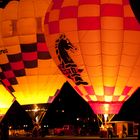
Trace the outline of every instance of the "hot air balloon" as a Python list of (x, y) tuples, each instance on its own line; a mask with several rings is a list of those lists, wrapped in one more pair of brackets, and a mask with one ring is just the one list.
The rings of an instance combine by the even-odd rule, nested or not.
[(0, 57), (0, 66), (1, 70), (0, 74), (0, 78), (3, 84), (10, 93), (12, 93), (16, 100), (22, 105), (46, 103), (50, 100), (50, 97), (54, 97), (56, 92), (60, 89), (65, 81), (65, 79), (58, 68), (54, 62), (51, 58), (46, 45), (44, 35), (44, 31), (43, 29), (44, 25), (43, 23), (46, 10), (51, 0), (19, 0), (21, 1), (11, 0), (2, 11), (2, 16), (0, 24), (1, 30), (0, 29), (1, 34)]
[(73, 87), (89, 104), (93, 110), (100, 118), (104, 115), (105, 119), (111, 120), (114, 114), (118, 114), (119, 111), (124, 102), (133, 94), (140, 85), (140, 24), (135, 16), (128, 0), (53, 0), (46, 14), (44, 23), (45, 25), (45, 33), (47, 45), (50, 53), (52, 57), (61, 71), (66, 77), (69, 82)]
[[(15, 99), (13, 95), (8, 92), (9, 91), (5, 89), (0, 79), (0, 121), (1, 121), (8, 110), (14, 101), (14, 99)], [(2, 8), (0, 8), (0, 20), (1, 22), (1, 18)], [(0, 40), (0, 47), (2, 43), (1, 44), (1, 39)], [(0, 68), (0, 73), (2, 71)], [(1, 35), (0, 33), (0, 39), (1, 37)], [(1, 55), (1, 51), (0, 53)]]

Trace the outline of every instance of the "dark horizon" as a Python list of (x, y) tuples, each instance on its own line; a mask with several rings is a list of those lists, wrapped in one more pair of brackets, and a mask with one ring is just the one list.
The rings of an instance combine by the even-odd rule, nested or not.
[[(53, 112), (55, 110), (60, 106), (60, 108), (64, 109), (64, 108), (69, 110), (72, 114), (79, 114), (79, 116), (82, 115), (85, 117), (94, 116), (95, 118), (96, 114), (95, 116), (94, 112), (86, 101), (81, 97), (80, 96), (71, 86), (67, 81), (63, 86), (60, 93), (56, 98), (50, 107), (48, 111), (49, 112)], [(140, 112), (137, 110), (140, 110), (140, 93), (140, 88), (138, 88), (127, 101), (125, 101), (123, 105), (118, 114), (117, 113), (113, 119), (115, 122), (115, 120), (122, 121), (134, 121), (139, 122), (140, 120)], [(62, 105), (60, 105), (60, 100), (62, 103)], [(75, 109), (74, 107), (75, 104)], [(55, 107), (56, 105), (56, 109)]]
[[(95, 114), (89, 105), (72, 87), (67, 81), (62, 87), (60, 92), (58, 95), (51, 104), (40, 104), (37, 106), (43, 107), (47, 110), (42, 122), (43, 123), (49, 122), (51, 125), (52, 123), (60, 125), (62, 123), (71, 123), (69, 122), (74, 121), (75, 118), (89, 118), (91, 117), (95, 119), (97, 118), (96, 114)], [(138, 88), (138, 90), (125, 102), (124, 103), (120, 111), (113, 119), (113, 121), (133, 121), (140, 122), (140, 111), (139, 113), (140, 107), (140, 88)], [(26, 105), (20, 106), (20, 105), (16, 100), (16, 104), (15, 101), (13, 104), (7, 112), (4, 118), (9, 118), (10, 121), (15, 121), (17, 120), (19, 123), (19, 119), (21, 119), (21, 121), (24, 121), (24, 116), (23, 116), (25, 110), (31, 108), (32, 108), (32, 105)], [(14, 119), (14, 114), (15, 116), (15, 120)], [(20, 111), (23, 110), (24, 110), (24, 111)], [(26, 116), (27, 118), (27, 113)]]

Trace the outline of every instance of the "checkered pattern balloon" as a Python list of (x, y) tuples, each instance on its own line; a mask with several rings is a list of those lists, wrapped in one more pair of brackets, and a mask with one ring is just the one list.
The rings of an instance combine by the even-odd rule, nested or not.
[(49, 0), (22, 0), (18, 1), (10, 1), (3, 10), (0, 25), (0, 31), (1, 35), (0, 42), (0, 67), (2, 71), (0, 73), (0, 78), (3, 84), (7, 89), (11, 93), (12, 93), (18, 102), (23, 105), (28, 104), (32, 104), (45, 103), (50, 102), (50, 98), (55, 96), (56, 91), (60, 89), (65, 81), (64, 77), (62, 75), (51, 58), (51, 57), (46, 44), (44, 34), (44, 21), (45, 13), (51, 1)]
[(45, 30), (47, 45), (51, 55), (54, 60), (61, 71), (74, 88), (90, 105), (93, 109), (96, 114), (117, 114), (119, 111), (124, 101), (128, 99), (140, 85), (140, 39), (140, 25), (130, 5), (129, 0), (53, 0), (53, 1), (46, 14), (44, 23), (45, 25)]

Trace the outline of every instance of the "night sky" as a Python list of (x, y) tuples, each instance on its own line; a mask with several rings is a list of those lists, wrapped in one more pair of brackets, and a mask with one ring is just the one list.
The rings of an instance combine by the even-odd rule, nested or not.
[[(83, 100), (75, 91), (70, 85), (70, 84), (66, 82), (63, 86), (59, 95), (58, 95), (54, 101), (50, 106), (44, 118), (44, 122), (47, 120), (51, 122), (59, 123), (58, 122), (59, 119), (60, 123), (60, 124), (67, 123), (74, 120), (78, 117), (85, 118), (92, 118), (96, 119), (96, 116), (88, 104), (88, 103)], [(140, 89), (138, 89), (123, 105), (118, 115), (114, 115), (116, 116), (112, 119), (115, 121), (117, 120), (120, 121), (136, 121), (136, 122), (140, 121)], [(63, 111), (65, 112), (62, 112)]]
[(130, 98), (125, 102), (124, 103), (118, 115), (115, 116), (114, 120), (120, 120), (118, 119), (123, 120), (133, 121), (140, 122), (140, 88), (139, 88), (135, 91), (137, 92), (134, 92)]
[(54, 101), (49, 107), (45, 117), (44, 118), (44, 124), (48, 119), (48, 122), (52, 122), (54, 124), (62, 125), (66, 123), (68, 124), (72, 123), (76, 123), (75, 122), (77, 118), (81, 118), (84, 119), (89, 117), (96, 118), (96, 116), (93, 112), (89, 105), (80, 97), (70, 85), (66, 82), (63, 86), (59, 94), (55, 99)]
[(10, 0), (0, 0), (0, 8), (4, 8), (5, 6)]

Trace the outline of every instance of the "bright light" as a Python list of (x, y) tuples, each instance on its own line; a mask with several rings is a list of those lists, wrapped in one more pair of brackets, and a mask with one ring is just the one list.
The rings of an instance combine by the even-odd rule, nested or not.
[(79, 119), (80, 118), (75, 119), (78, 121)]
[(50, 127), (48, 125), (44, 125), (44, 128), (48, 127), (46, 128)]
[(104, 114), (105, 123), (107, 121), (108, 115), (109, 114)]
[(38, 107), (35, 103), (34, 108), (34, 110), (32, 111), (36, 112), (40, 109)]
[(36, 122), (39, 122), (39, 117), (38, 116), (35, 118)]
[(28, 127), (28, 125), (23, 125), (23, 127)]

